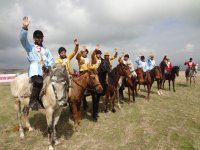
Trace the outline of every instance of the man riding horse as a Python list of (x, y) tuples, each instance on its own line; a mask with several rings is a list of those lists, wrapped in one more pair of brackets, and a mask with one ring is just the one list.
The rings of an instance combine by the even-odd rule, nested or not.
[[(130, 59), (129, 60), (129, 55), (127, 54), (124, 55), (123, 53), (122, 56), (118, 58), (119, 63), (122, 63), (128, 66), (132, 74), (132, 78), (136, 78), (137, 76), (136, 72), (135, 71), (134, 66)], [(119, 89), (119, 93), (120, 97), (124, 98), (123, 91), (125, 89), (124, 84), (124, 80), (120, 82), (122, 82), (122, 84)], [(121, 58), (124, 57), (124, 59)]]
[(184, 65), (187, 65), (187, 68), (185, 72), (185, 76), (188, 77), (189, 75), (190, 70), (197, 65), (196, 64), (193, 60), (194, 59), (190, 58), (189, 61), (185, 61)]
[(30, 98), (29, 105), (32, 109), (33, 110), (38, 110), (39, 104), (39, 95), (43, 85), (43, 70), (49, 71), (48, 70), (54, 61), (51, 53), (48, 48), (43, 46), (43, 36), (44, 38), (42, 31), (38, 30), (34, 31), (33, 35), (34, 43), (30, 43), (27, 38), (28, 32), (28, 27), (30, 23), (29, 19), (25, 16), (23, 19), (22, 24), (23, 25), (21, 30), (20, 33), (20, 40), (23, 47), (26, 51), (27, 53), (27, 57), (30, 64), (29, 65), (28, 75), (31, 79), (33, 86)]
[(63, 47), (60, 47), (58, 50), (59, 57), (55, 60), (55, 63), (60, 63), (66, 66), (66, 68), (67, 72), (71, 75), (74, 75), (74, 71), (71, 66), (71, 61), (74, 56), (75, 56), (78, 51), (79, 47), (79, 44), (77, 39), (74, 40), (75, 47), (74, 49), (70, 54), (66, 55), (67, 50)]

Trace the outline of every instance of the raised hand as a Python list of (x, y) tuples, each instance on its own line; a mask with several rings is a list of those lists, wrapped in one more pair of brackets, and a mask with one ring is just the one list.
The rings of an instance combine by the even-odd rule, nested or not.
[(86, 46), (83, 46), (81, 51), (85, 51), (86, 50)]
[(74, 43), (75, 45), (79, 45), (78, 39), (74, 39)]
[(117, 52), (118, 52), (117, 48), (115, 48), (114, 51)]
[(100, 44), (96, 44), (96, 48), (95, 49), (99, 50), (100, 48)]
[(30, 22), (27, 16), (24, 16), (22, 22), (23, 28), (28, 28), (28, 27), (30, 23)]

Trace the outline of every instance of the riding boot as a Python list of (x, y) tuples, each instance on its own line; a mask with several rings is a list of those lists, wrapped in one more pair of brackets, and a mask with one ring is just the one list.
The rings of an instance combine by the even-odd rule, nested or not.
[(119, 94), (120, 98), (124, 99), (122, 98), (124, 98), (123, 89), (124, 91), (124, 86), (122, 85), (119, 89)]
[(92, 97), (93, 110), (92, 117), (94, 122), (97, 122), (98, 120), (98, 116), (99, 118), (98, 114), (99, 108), (99, 104), (100, 96), (96, 94), (93, 94)]
[(38, 110), (38, 102), (40, 90), (40, 88), (34, 87), (33, 86), (32, 91), (30, 98), (29, 105), (30, 106), (32, 110)]
[(83, 109), (86, 110), (88, 109), (88, 105), (86, 100), (86, 96), (84, 96), (83, 99)]

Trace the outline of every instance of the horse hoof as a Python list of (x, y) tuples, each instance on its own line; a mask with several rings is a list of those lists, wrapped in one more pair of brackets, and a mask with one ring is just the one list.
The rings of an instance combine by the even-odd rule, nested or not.
[(54, 147), (51, 145), (50, 145), (48, 150), (54, 150)]
[(115, 113), (117, 111), (114, 109), (112, 109), (112, 112)]
[(103, 111), (106, 113), (108, 113), (108, 110), (106, 109)]
[(20, 139), (24, 139), (25, 137), (24, 133), (20, 133)]
[(61, 143), (59, 140), (55, 140), (55, 145), (57, 145)]
[(34, 130), (32, 127), (29, 127), (28, 130), (30, 132)]
[(160, 96), (161, 95), (159, 91), (156, 93)]

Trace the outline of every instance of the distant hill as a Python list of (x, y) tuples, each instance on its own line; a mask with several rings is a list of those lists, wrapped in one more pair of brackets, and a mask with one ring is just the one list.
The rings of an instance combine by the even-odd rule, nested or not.
[(0, 74), (11, 74), (18, 73), (20, 74), (26, 72), (28, 71), (25, 69), (0, 69)]

